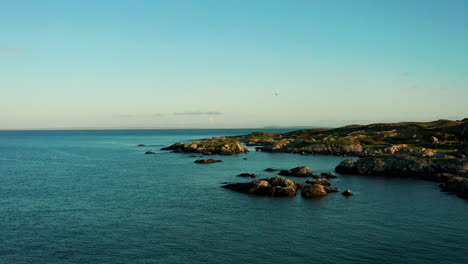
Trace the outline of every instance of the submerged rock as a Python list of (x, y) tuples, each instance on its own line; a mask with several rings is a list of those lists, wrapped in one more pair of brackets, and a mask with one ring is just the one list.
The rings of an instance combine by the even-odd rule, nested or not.
[(144, 153), (146, 154), (156, 154), (156, 153), (151, 151), (147, 151), (147, 152)]
[(239, 177), (250, 177), (254, 178), (258, 175), (254, 173), (242, 173), (237, 175)]
[(195, 160), (194, 163), (204, 164), (215, 163), (222, 162), (222, 160), (217, 160), (210, 158), (212, 159), (203, 159)]
[(283, 170), (279, 172), (279, 175), (286, 176), (305, 177), (310, 177), (312, 176), (312, 172), (310, 168), (306, 166), (299, 166), (301, 167), (296, 167), (289, 170)]
[(293, 180), (280, 177), (276, 176), (271, 178), (265, 178), (250, 182), (244, 183), (236, 183), (223, 185), (222, 188), (244, 193), (264, 196), (283, 197), (287, 196), (291, 197), (296, 195), (298, 189), (296, 184)]
[(141, 147), (146, 146), (145, 144), (138, 144), (137, 146)]
[(272, 172), (276, 171), (276, 170), (272, 168), (268, 168), (263, 171)]

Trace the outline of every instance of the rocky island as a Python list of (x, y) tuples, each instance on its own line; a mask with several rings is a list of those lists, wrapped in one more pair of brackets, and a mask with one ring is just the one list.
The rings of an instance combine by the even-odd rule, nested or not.
[(204, 155), (213, 155), (217, 154), (222, 155), (230, 155), (243, 153), (247, 153), (251, 150), (243, 146), (241, 142), (233, 140), (224, 137), (222, 138), (216, 138), (206, 139), (200, 142), (199, 141), (195, 142), (183, 143), (176, 143), (168, 147), (163, 148), (160, 150), (171, 150), (178, 153), (201, 153)]
[[(443, 191), (455, 192), (459, 197), (468, 197), (468, 118), (461, 120), (440, 120), (429, 122), (380, 123), (367, 125), (350, 125), (332, 129), (306, 129), (283, 133), (256, 132), (246, 135), (210, 138), (200, 142), (178, 143), (163, 149), (177, 152), (230, 155), (250, 152), (244, 145), (255, 147), (257, 151), (291, 153), (307, 155), (327, 155), (360, 157), (357, 161), (350, 159), (344, 161), (336, 167), (336, 171), (343, 174), (366, 175), (377, 175), (393, 177), (416, 177), (428, 180), (442, 182), (441, 187)], [(304, 167), (300, 167), (287, 171), (281, 171), (280, 175), (309, 177), (313, 173)]]

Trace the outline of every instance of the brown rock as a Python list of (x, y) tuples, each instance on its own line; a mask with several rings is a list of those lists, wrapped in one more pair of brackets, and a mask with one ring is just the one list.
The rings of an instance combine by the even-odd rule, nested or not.
[(312, 185), (304, 185), (302, 188), (301, 192), (301, 196), (305, 198), (310, 198), (326, 196), (328, 194), (324, 186), (319, 184), (314, 184)]
[(310, 177), (312, 176), (312, 172), (310, 168), (306, 166), (299, 166), (301, 167), (296, 167), (289, 170), (284, 170), (280, 171), (279, 175), (287, 176), (304, 177)]

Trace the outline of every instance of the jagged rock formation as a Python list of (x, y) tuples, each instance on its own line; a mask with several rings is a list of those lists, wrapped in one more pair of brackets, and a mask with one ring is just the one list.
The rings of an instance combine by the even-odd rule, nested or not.
[(250, 182), (246, 183), (238, 183), (228, 184), (221, 187), (224, 188), (235, 191), (250, 194), (265, 196), (283, 197), (286, 196), (295, 196), (297, 192), (298, 188), (296, 184), (293, 180), (280, 177), (276, 176), (278, 177), (265, 178)]

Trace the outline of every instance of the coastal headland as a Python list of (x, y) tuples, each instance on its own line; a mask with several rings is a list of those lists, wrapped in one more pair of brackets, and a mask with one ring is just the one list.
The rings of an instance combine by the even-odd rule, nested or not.
[(330, 129), (305, 129), (284, 133), (255, 132), (247, 135), (216, 137), (195, 142), (177, 143), (162, 149), (183, 153), (201, 153), (205, 155), (230, 155), (248, 153), (248, 147), (255, 147), (255, 151), (260, 151), (276, 153), (288, 153), (306, 155), (328, 155), (358, 157), (357, 160), (349, 159), (337, 164), (336, 171), (342, 174), (365, 175), (396, 177), (415, 177), (427, 180), (441, 182), (440, 187), (442, 191), (452, 192), (463, 198), (468, 198), (468, 118), (461, 120), (440, 120), (429, 122), (378, 123), (367, 125), (351, 125)]

